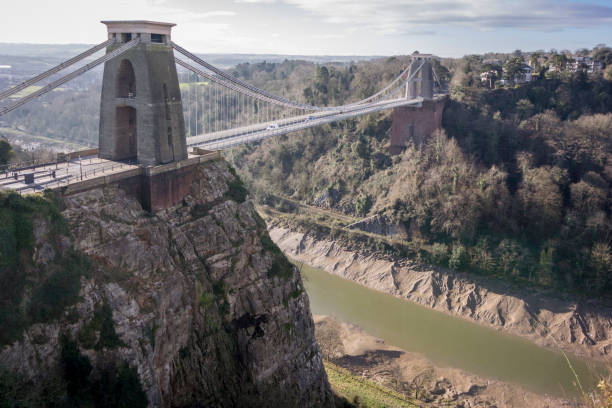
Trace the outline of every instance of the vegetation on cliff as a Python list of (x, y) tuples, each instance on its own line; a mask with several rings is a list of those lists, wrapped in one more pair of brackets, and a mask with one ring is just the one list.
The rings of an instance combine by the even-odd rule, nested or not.
[(10, 160), (14, 155), (14, 154), (13, 150), (11, 146), (6, 140), (0, 139), (0, 165), (7, 164)]
[[(67, 225), (59, 211), (56, 198), (51, 194), (22, 197), (15, 193), (1, 192), (0, 197), (0, 279), (3, 283), (0, 287), (0, 325), (3, 329), (0, 333), (0, 345), (5, 345), (21, 338), (23, 329), (33, 323), (48, 322), (59, 317), (66, 307), (75, 303), (78, 299), (81, 276), (87, 276), (90, 268), (89, 260), (70, 248), (66, 243), (69, 233)], [(35, 225), (48, 225), (51, 230), (40, 234), (47, 233), (50, 238), (43, 250), (36, 254), (37, 259), (42, 259), (44, 267), (35, 264)]]
[[(404, 226), (407, 254), (439, 265), (528, 283), (605, 295), (612, 289), (612, 268), (610, 208), (612, 109), (612, 82), (599, 74), (589, 75), (581, 72), (548, 76), (521, 87), (487, 90), (477, 79), (483, 57), (471, 56), (462, 60), (446, 61), (453, 78), (452, 96), (445, 109), (442, 131), (435, 133), (423, 146), (409, 146), (403, 154), (393, 157), (388, 154), (391, 119), (390, 112), (370, 115), (234, 148), (228, 156), (260, 203), (291, 211), (284, 197), (362, 217), (383, 213), (390, 221)], [(308, 83), (287, 80), (290, 95), (317, 90), (315, 102), (343, 100), (357, 99), (365, 91), (353, 77), (348, 96), (322, 86), (337, 69), (317, 67)], [(259, 70), (254, 66), (246, 77), (269, 78), (269, 88), (273, 88), (286, 66), (269, 64)], [(395, 65), (389, 61), (377, 61), (380, 81), (372, 81), (374, 88), (395, 72)], [(365, 65), (345, 69), (356, 77)]]
[[(66, 310), (80, 300), (81, 277), (90, 277), (92, 268), (91, 260), (74, 249), (70, 244), (71, 235), (66, 221), (60, 212), (58, 198), (51, 192), (23, 197), (13, 192), (1, 192), (0, 197), (0, 321), (0, 346), (6, 346), (23, 339), (24, 330), (34, 323), (51, 323), (61, 320), (79, 318), (65, 315)], [(148, 401), (142, 389), (137, 372), (125, 362), (117, 368), (111, 361), (92, 376), (93, 367), (89, 358), (81, 354), (78, 343), (65, 331), (59, 340), (61, 377), (47, 380), (45, 392), (33, 392), (28, 386), (28, 379), (14, 371), (2, 367), (0, 371), (0, 407), (36, 407), (40, 406), (79, 407), (147, 407)], [(79, 341), (84, 348), (111, 349), (123, 345), (115, 332), (112, 312), (106, 304), (97, 309), (92, 320), (79, 333)], [(29, 340), (36, 344), (53, 343), (52, 339), (40, 335)]]
[(63, 333), (61, 340), (60, 364), (62, 369), (67, 391), (66, 406), (104, 408), (108, 407), (135, 408), (146, 408), (148, 404), (148, 399), (142, 388), (137, 371), (125, 361), (117, 368), (112, 362), (105, 367), (101, 368), (95, 376), (91, 376), (93, 367), (89, 358), (81, 354), (77, 342), (73, 340), (69, 334)]

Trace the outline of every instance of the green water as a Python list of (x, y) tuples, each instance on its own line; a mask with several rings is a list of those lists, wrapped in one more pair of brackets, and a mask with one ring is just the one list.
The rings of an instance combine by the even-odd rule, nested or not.
[[(338, 320), (358, 325), (371, 335), (384, 339), (387, 344), (424, 355), (438, 365), (459, 368), (486, 378), (495, 379), (518, 384), (537, 393), (563, 397), (580, 395), (575, 378), (563, 354), (537, 346), (521, 338), (513, 336), (455, 317), (370, 289), (304, 264), (302, 274), (313, 314), (334, 315)], [(585, 390), (591, 389), (595, 385), (597, 374), (603, 372), (603, 365), (568, 356)]]

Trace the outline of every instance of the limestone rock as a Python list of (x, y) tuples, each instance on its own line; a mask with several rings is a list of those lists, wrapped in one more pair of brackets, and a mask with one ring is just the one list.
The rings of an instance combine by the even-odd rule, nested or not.
[[(121, 190), (111, 186), (64, 197), (62, 214), (68, 221), (74, 249), (87, 255), (93, 262), (93, 273), (87, 278), (81, 278), (80, 299), (77, 304), (68, 308), (59, 320), (27, 327), (22, 340), (0, 349), (0, 367), (15, 370), (33, 382), (60, 375), (58, 338), (60, 331), (68, 330), (79, 342), (80, 350), (90, 358), (95, 370), (111, 361), (126, 361), (137, 370), (151, 407), (221, 406), (270, 406), (270, 400), (279, 406), (313, 407), (332, 406), (332, 396), (314, 335), (314, 326), (306, 293), (295, 267), (288, 276), (273, 276), (269, 272), (281, 253), (262, 244), (262, 238), (269, 240), (265, 225), (248, 200), (240, 203), (227, 198), (228, 184), (234, 177), (223, 160), (201, 164), (189, 196), (179, 205), (155, 214), (146, 213), (137, 201)], [(121, 344), (115, 347), (89, 348), (80, 340), (98, 308), (104, 304), (110, 307), (115, 330)], [(35, 263), (43, 264), (55, 255), (45, 243), (45, 226), (36, 225)], [(47, 339), (39, 345), (33, 338)]]

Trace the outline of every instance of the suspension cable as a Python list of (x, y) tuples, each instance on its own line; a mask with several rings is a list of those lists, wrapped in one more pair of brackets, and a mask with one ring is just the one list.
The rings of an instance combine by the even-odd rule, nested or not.
[(70, 66), (95, 53), (103, 48), (108, 46), (113, 43), (113, 40), (107, 40), (64, 62), (32, 78), (4, 91), (0, 92), (0, 100), (12, 95), (56, 73)]
[(137, 45), (140, 41), (140, 38), (135, 38), (117, 49), (78, 69), (34, 92), (20, 99), (12, 105), (0, 109), (0, 116), (4, 115), (18, 108), (31, 100), (40, 96), (52, 90), (99, 65), (113, 58), (114, 58)]
[[(255, 97), (261, 98), (262, 96), (276, 104), (299, 108), (305, 110), (317, 111), (332, 110), (337, 110), (345, 106), (353, 106), (362, 104), (381, 94), (380, 92), (372, 96), (348, 105), (328, 107), (323, 107), (295, 102), (279, 96), (274, 95), (266, 91), (256, 87), (233, 76), (217, 68), (184, 49), (173, 42), (171, 42), (172, 47), (180, 53), (193, 61), (243, 89), (243, 91), (248, 90), (260, 95)], [(395, 79), (398, 80), (409, 69), (407, 68)], [(385, 90), (391, 87), (396, 81), (393, 81)], [(176, 62), (186, 67), (186, 66), (179, 62), (178, 58)]]
[(387, 109), (411, 104), (420, 103), (422, 99), (416, 99), (408, 101), (401, 99), (394, 100), (370, 105), (358, 108), (348, 112), (338, 112), (326, 115), (320, 118), (316, 123), (312, 122), (307, 123), (303, 121), (290, 129), (285, 129), (281, 128), (275, 131), (266, 131), (262, 129), (251, 132), (207, 138), (188, 138), (187, 143), (188, 147), (203, 146), (221, 148), (225, 148), (254, 141), (263, 139), (281, 134), (288, 133), (314, 126), (322, 125), (326, 123), (348, 119), (353, 116), (355, 116), (355, 112), (359, 112), (359, 115), (368, 114)]
[[(196, 68), (182, 60), (175, 58), (175, 61), (180, 65), (187, 69), (208, 79), (227, 89), (236, 90), (250, 97), (266, 102), (264, 108), (264, 112), (260, 112), (264, 120), (269, 121), (269, 108), (268, 103), (272, 103), (277, 104), (277, 102), (266, 97), (263, 97), (258, 94), (244, 89), (231, 83), (228, 83), (213, 75), (207, 73), (197, 68)], [(425, 62), (424, 60), (411, 74), (408, 78), (401, 83), (392, 91), (387, 96), (387, 98), (394, 95), (413, 79), (418, 74)], [(328, 110), (339, 111), (348, 108), (352, 109), (360, 106), (355, 104), (341, 106), (327, 109)], [(404, 69), (403, 73), (407, 71)]]

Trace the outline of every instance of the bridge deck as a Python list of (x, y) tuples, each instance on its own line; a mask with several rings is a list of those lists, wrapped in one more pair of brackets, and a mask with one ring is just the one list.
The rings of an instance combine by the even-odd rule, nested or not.
[[(202, 162), (220, 158), (220, 152), (210, 152), (203, 154), (190, 154), (186, 160), (153, 167), (143, 167), (128, 161), (113, 161), (99, 158), (94, 155), (59, 163), (51, 163), (11, 170), (0, 173), (0, 189), (16, 191), (21, 194), (30, 194), (44, 191), (46, 189), (68, 188), (75, 191), (116, 181), (126, 177), (131, 177), (139, 175), (154, 175), (159, 174)], [(25, 178), (27, 174), (34, 174), (34, 183), (27, 184)]]
[[(237, 145), (297, 131), (331, 122), (347, 119), (383, 110), (404, 106), (421, 106), (423, 98), (411, 99), (400, 98), (364, 105), (359, 105), (336, 111), (320, 112), (292, 117), (263, 123), (206, 134), (187, 137), (187, 147), (199, 147), (212, 150), (224, 149)], [(436, 94), (432, 100), (436, 101), (445, 98), (447, 94)], [(272, 124), (274, 128), (267, 128)]]
[[(45, 189), (52, 189), (57, 188), (78, 182), (121, 172), (137, 168), (138, 166), (132, 163), (126, 162), (120, 162), (101, 159), (94, 155), (63, 162), (53, 163), (6, 171), (0, 175), (0, 188), (5, 189), (11, 189), (23, 194), (39, 192)], [(26, 183), (26, 175), (33, 175), (34, 178), (33, 183)]]

